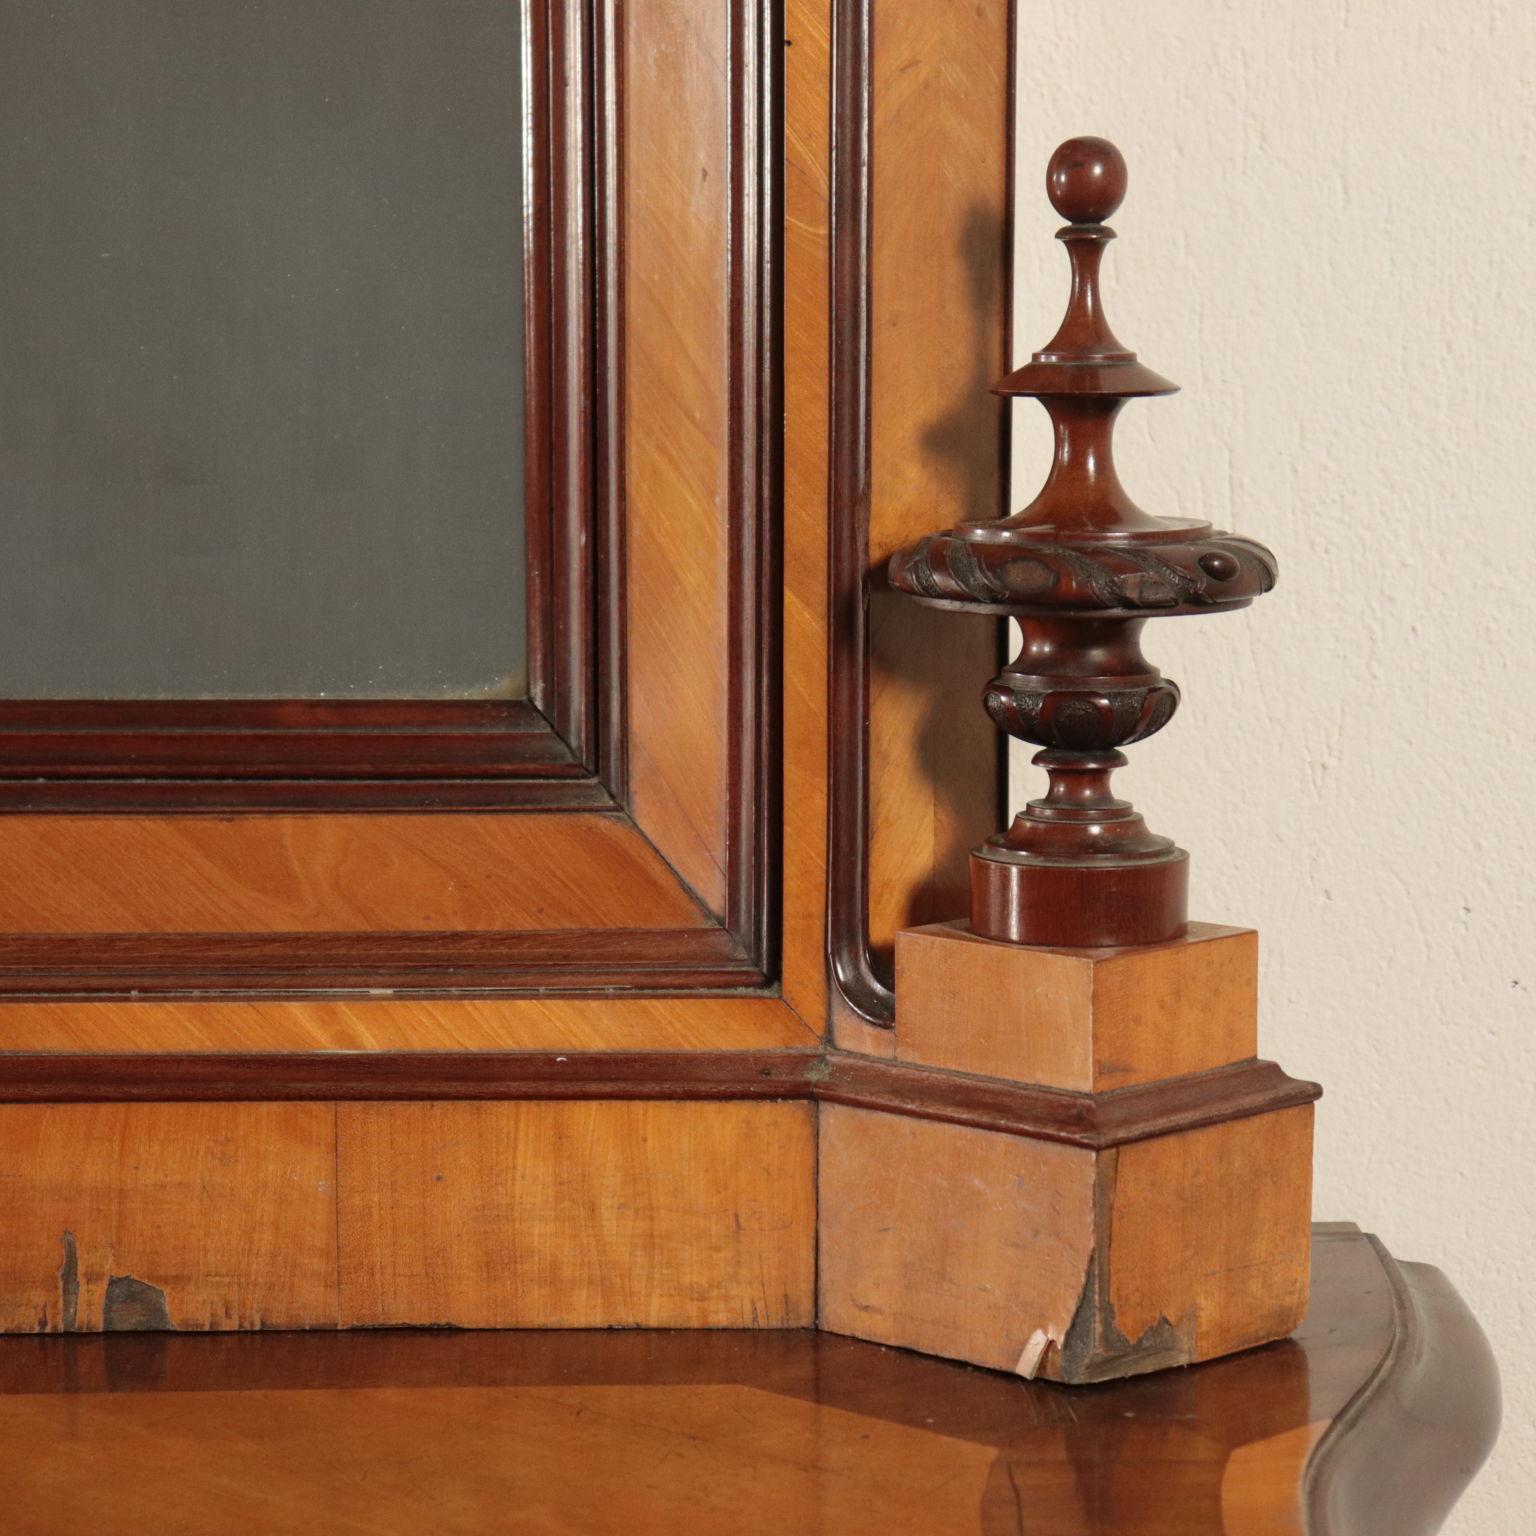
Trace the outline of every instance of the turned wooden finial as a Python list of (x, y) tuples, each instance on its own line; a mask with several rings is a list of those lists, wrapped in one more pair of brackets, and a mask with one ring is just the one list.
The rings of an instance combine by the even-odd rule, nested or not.
[(1018, 619), (1024, 640), (1019, 655), (984, 691), (985, 708), (1003, 731), (1044, 748), (1033, 760), (1049, 774), (1049, 790), (971, 856), (972, 928), (983, 936), (1021, 943), (1097, 947), (1159, 942), (1179, 937), (1186, 927), (1187, 853), (1156, 834), (1109, 787), (1110, 774), (1126, 762), (1118, 749), (1151, 735), (1172, 719), (1180, 691), (1142, 657), (1139, 638), (1147, 618), (1241, 608), (1275, 584), (1275, 560), (1263, 546), (1200, 521), (1151, 515), (1136, 505), (1119, 481), (1111, 451), (1115, 419), (1128, 399), (1175, 393), (1177, 387), (1145, 366), (1113, 336), (1099, 296), (1102, 257), (1115, 232), (1103, 223), (1124, 199), (1128, 174), (1119, 150), (1101, 138), (1067, 140), (1051, 155), (1046, 180), (1050, 201), (1068, 224), (1058, 232), (1072, 267), (1067, 312), (1052, 342), (994, 387), (998, 394), (1039, 398), (1053, 421), (1055, 453), (1045, 483), (1033, 501), (1009, 518), (958, 525), (892, 557), (891, 586), (929, 604), (1008, 615)]

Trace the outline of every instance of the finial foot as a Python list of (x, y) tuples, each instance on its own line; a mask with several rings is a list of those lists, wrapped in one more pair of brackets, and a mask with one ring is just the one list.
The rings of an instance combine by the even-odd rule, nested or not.
[(1076, 751), (1049, 749), (1037, 753), (1033, 761), (1048, 771), (1050, 782), (1046, 795), (1029, 803), (1005, 834), (995, 835), (970, 855), (971, 927), (978, 936), (1019, 944), (1097, 948), (1169, 942), (1182, 937), (1187, 927), (1188, 854), (1151, 830), (1130, 804), (1113, 796), (1109, 777), (1127, 761), (1118, 750)]

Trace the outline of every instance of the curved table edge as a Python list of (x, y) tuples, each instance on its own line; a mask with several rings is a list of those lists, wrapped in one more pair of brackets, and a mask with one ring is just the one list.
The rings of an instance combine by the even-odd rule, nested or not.
[(1434, 1536), (1487, 1457), (1497, 1437), (1501, 1415), (1500, 1377), (1490, 1345), (1475, 1318), (1444, 1275), (1431, 1265), (1399, 1264), (1373, 1234), (1363, 1234), (1371, 1245), (1388, 1288), (1393, 1316), (1392, 1337), (1379, 1363), (1326, 1430), (1303, 1473), (1302, 1500), (1308, 1536)]

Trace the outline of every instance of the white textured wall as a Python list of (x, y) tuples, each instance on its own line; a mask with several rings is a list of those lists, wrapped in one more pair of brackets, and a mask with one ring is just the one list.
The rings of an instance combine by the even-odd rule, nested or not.
[[(1153, 824), (1192, 851), (1192, 913), (1261, 931), (1263, 1049), (1294, 1073), (1322, 1081), (1315, 1211), (1378, 1231), (1397, 1256), (1440, 1264), (1476, 1311), (1502, 1361), (1506, 1420), (1499, 1449), (1446, 1528), (1457, 1536), (1508, 1536), (1530, 1529), (1536, 1498), (1536, 1314), (1530, 1301), (1536, 1248), (1536, 773), (1536, 12), (1521, 0), (1278, 0), (1269, 4), (1181, 0), (1093, 9), (1073, 0), (1019, 0), (1019, 237), (1016, 332), (1021, 355), (1050, 338), (1064, 302), (1066, 265), (1043, 189), (1043, 162), (1060, 138), (1091, 132), (1116, 140), (1130, 163), (1130, 187), (1107, 263), (1107, 314), (1122, 340), (1184, 389), (1172, 399), (1127, 405), (1119, 435), (1121, 478), (1146, 510), (1194, 513), (1265, 540), (1280, 558), (1280, 586), (1244, 614), (1151, 623), (1146, 653), (1184, 688), (1184, 706), (1163, 735), (1134, 749), (1120, 782)], [(1019, 406), (1015, 489), (1028, 499), (1049, 456), (1043, 410)], [(1020, 759), (1014, 785), (1032, 792), (1036, 772)]]

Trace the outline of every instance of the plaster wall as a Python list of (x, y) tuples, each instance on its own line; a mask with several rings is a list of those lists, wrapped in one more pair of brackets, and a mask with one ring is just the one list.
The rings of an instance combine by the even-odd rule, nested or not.
[[(1106, 312), (1122, 340), (1184, 393), (1126, 407), (1118, 434), (1121, 478), (1146, 510), (1194, 513), (1266, 541), (1280, 558), (1280, 586), (1244, 614), (1151, 624), (1144, 649), (1185, 690), (1181, 712), (1116, 781), (1150, 820), (1192, 852), (1192, 916), (1260, 929), (1263, 1050), (1296, 1074), (1321, 1080), (1315, 1212), (1377, 1231), (1397, 1256), (1440, 1264), (1475, 1310), (1502, 1361), (1506, 1421), (1499, 1449), (1446, 1528), (1453, 1536), (1501, 1536), (1528, 1528), (1536, 1493), (1536, 1361), (1531, 1273), (1536, 1256), (1536, 772), (1536, 283), (1536, 14), (1523, 4), (1470, 0), (1449, 9), (1415, 0), (1300, 0), (1272, 4), (1177, 0), (1094, 11), (1064, 0), (1019, 0), (1017, 360), (1049, 338), (1064, 306), (1066, 266), (1043, 190), (1043, 164), (1057, 141), (1080, 132), (1111, 137), (1128, 157), (1131, 184), (1106, 265)], [(1043, 410), (1024, 401), (1016, 421), (1015, 506), (1037, 490), (1050, 452)], [(1015, 797), (1035, 792), (1037, 769), (1015, 761)]]

